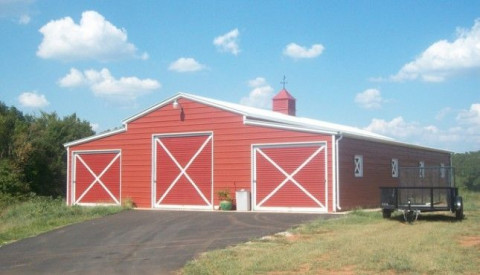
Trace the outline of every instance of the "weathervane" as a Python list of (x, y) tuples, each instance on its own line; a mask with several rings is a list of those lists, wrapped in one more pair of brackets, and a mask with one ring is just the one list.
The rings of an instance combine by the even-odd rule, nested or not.
[(280, 83), (283, 85), (283, 89), (285, 89), (285, 84), (289, 83), (286, 81), (286, 76), (284, 75), (283, 79)]

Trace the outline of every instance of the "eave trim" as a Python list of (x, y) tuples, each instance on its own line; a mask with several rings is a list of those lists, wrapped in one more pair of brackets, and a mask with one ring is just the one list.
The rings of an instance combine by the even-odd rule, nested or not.
[(103, 138), (121, 133), (128, 131), (126, 125), (124, 125), (123, 128), (118, 129), (110, 131), (96, 135), (91, 136), (81, 139), (70, 142), (63, 144), (66, 148), (77, 145), (89, 142), (95, 140)]

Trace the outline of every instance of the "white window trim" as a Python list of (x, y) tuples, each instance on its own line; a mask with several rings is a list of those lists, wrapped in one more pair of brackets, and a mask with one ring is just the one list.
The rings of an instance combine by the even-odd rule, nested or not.
[(421, 178), (425, 178), (425, 163), (424, 161), (420, 161), (419, 164), (419, 177)]
[(399, 176), (399, 160), (395, 158), (394, 157), (391, 161), (392, 171), (391, 169), (392, 174), (392, 178), (398, 178)]
[(354, 176), (358, 178), (364, 177), (363, 176), (363, 155), (355, 155), (354, 158)]

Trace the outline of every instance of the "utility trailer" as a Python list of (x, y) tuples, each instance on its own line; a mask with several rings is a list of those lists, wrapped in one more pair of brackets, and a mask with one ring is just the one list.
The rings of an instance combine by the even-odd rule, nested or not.
[(402, 211), (405, 221), (410, 222), (416, 220), (421, 212), (446, 211), (450, 211), (455, 214), (456, 219), (460, 220), (464, 218), (463, 209), (463, 201), (458, 192), (458, 188), (454, 187), (454, 168), (442, 166), (440, 167), (403, 167), (399, 168), (399, 187), (380, 187), (381, 195), (381, 203), (382, 213), (384, 218), (390, 218), (393, 211), (397, 210)]

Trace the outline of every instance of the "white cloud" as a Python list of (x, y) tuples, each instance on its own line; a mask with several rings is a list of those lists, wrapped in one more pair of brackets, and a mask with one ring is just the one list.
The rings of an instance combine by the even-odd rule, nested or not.
[(32, 11), (32, 5), (36, 0), (0, 0), (0, 19), (6, 18), (15, 22), (19, 24), (24, 25), (30, 23), (31, 19), (30, 15)]
[(100, 125), (97, 123), (90, 123), (90, 126), (94, 132), (96, 132), (100, 129)]
[(170, 64), (169, 69), (169, 70), (179, 72), (192, 72), (199, 71), (205, 69), (205, 66), (197, 62), (195, 59), (191, 58), (186, 58), (182, 57), (175, 61)]
[(112, 76), (109, 70), (105, 68), (99, 71), (93, 70), (85, 70), (83, 73), (73, 67), (66, 76), (58, 80), (58, 85), (62, 87), (71, 88), (82, 86), (88, 86), (96, 96), (119, 101), (130, 101), (134, 100), (138, 97), (160, 88), (161, 84), (157, 81), (152, 79), (140, 79), (136, 77), (121, 77), (119, 80)]
[(375, 89), (368, 89), (361, 93), (358, 93), (355, 98), (355, 102), (361, 107), (367, 109), (376, 109), (381, 108), (382, 104), (386, 101), (382, 98), (380, 90)]
[(220, 51), (232, 53), (232, 54), (237, 55), (240, 53), (240, 49), (238, 43), (239, 32), (237, 28), (223, 35), (216, 37), (213, 41), (213, 43)]
[(31, 18), (28, 14), (22, 14), (20, 17), (18, 23), (19, 21), (19, 24), (23, 25), (27, 25), (29, 22), (30, 24)]
[(70, 60), (89, 60), (94, 59), (102, 61), (108, 61), (123, 58), (148, 58), (148, 54), (137, 55), (137, 47), (127, 41), (127, 34), (126, 30), (118, 28), (105, 19), (102, 15), (95, 11), (86, 11), (82, 13), (82, 17), (79, 24), (76, 24), (71, 17), (67, 17), (57, 20), (52, 20), (38, 30), (43, 34), (43, 39), (37, 50), (37, 56), (47, 59)]
[(477, 19), (470, 30), (460, 29), (457, 30), (457, 38), (452, 42), (445, 40), (441, 40), (436, 42), (429, 47), (413, 61), (403, 66), (398, 73), (390, 77), (390, 80), (399, 81), (415, 80), (420, 79), (427, 82), (441, 82), (454, 75), (466, 71), (480, 68), (480, 19)]
[(70, 68), (70, 73), (58, 81), (59, 86), (64, 87), (74, 87), (82, 85), (86, 80), (82, 72), (74, 68)]
[(248, 86), (251, 87), (256, 88), (254, 87), (268, 86), (268, 84), (265, 78), (261, 77), (258, 77), (254, 79), (248, 81)]
[(248, 86), (253, 89), (249, 93), (248, 97), (243, 97), (240, 102), (241, 104), (254, 107), (263, 108), (271, 108), (272, 100), (273, 95), (274, 97), (274, 90), (267, 82), (264, 77), (258, 77), (248, 81)]
[(452, 112), (452, 108), (450, 107), (446, 107), (442, 109), (441, 109), (434, 118), (438, 120), (442, 120), (446, 117)]
[(45, 95), (38, 94), (35, 90), (34, 92), (25, 92), (21, 94), (18, 98), (19, 102), (22, 107), (35, 108), (41, 108), (45, 107), (49, 105), (49, 103), (45, 96)]
[(315, 44), (310, 47), (310, 49), (308, 49), (295, 43), (291, 43), (286, 46), (286, 47), (283, 52), (284, 55), (291, 57), (295, 59), (306, 58), (314, 58), (319, 56), (323, 52), (324, 48), (324, 46), (320, 44)]
[[(453, 150), (458, 152), (471, 151), (476, 151), (480, 146), (480, 102), (470, 105), (470, 109), (458, 111), (455, 122), (449, 126), (442, 122), (441, 126), (431, 125), (423, 125), (418, 122), (413, 122), (405, 121), (403, 117), (399, 116), (389, 121), (387, 120), (374, 118), (368, 126), (364, 128), (365, 130), (392, 137), (404, 142), (437, 148)], [(452, 112), (449, 108), (447, 112)]]
[(140, 56), (140, 59), (145, 60), (149, 59), (149, 54), (145, 52)]
[[(466, 124), (471, 126), (475, 126), (480, 128), (480, 103), (476, 103), (471, 105), (469, 110), (461, 110), (457, 116), (457, 121), (458, 121), (462, 124)], [(479, 133), (480, 135), (480, 130)]]
[(460, 130), (460, 134), (462, 142), (466, 142), (466, 143), (470, 142), (475, 144), (475, 148), (469, 150), (474, 151), (479, 150), (480, 146), (480, 103), (475, 103), (471, 105), (469, 110), (461, 110), (457, 115), (456, 119), (459, 125)]
[(418, 129), (421, 128), (419, 124), (415, 122), (407, 122), (400, 116), (395, 118), (390, 121), (386, 121), (386, 120), (374, 118), (371, 122), (365, 129), (366, 130), (380, 134), (394, 137), (398, 137), (402, 138), (411, 136), (417, 133)]

